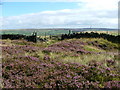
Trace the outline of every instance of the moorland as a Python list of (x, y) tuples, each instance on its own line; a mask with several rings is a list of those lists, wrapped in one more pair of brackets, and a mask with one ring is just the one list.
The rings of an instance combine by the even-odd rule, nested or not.
[(68, 38), (61, 40), (50, 38), (48, 36), (47, 41), (43, 42), (29, 42), (25, 40), (12, 40), (8, 39), (0, 40), (1, 41), (0, 45), (2, 49), (2, 70), (3, 88), (69, 88), (67, 89), (76, 88), (87, 88), (91, 89), (96, 88), (110, 88), (119, 89), (120, 87), (120, 59), (119, 54), (120, 46), (119, 48), (120, 43), (115, 42), (111, 42), (111, 41), (104, 38), (91, 38), (93, 37), (87, 38), (88, 37), (80, 38)]

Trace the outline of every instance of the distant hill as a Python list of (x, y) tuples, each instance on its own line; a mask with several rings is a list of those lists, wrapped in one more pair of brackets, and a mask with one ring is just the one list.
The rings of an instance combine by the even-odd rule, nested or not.
[(44, 28), (42, 29), (4, 29), (0, 30), (1, 31), (14, 30), (37, 30), (35, 31), (40, 30), (74, 30), (72, 31), (76, 30), (74, 31), (81, 31), (92, 30), (96, 31), (94, 30), (98, 30), (103, 31), (101, 30), (110, 31), (115, 31), (119, 29), (115, 29), (105, 28)]
[(31, 35), (35, 30), (37, 33), (37, 35), (44, 36), (45, 34), (48, 35), (53, 35), (64, 34), (68, 34), (70, 29), (74, 34), (74, 32), (78, 32), (91, 31), (117, 31), (117, 29), (113, 29), (103, 28), (45, 28), (47, 29), (43, 28), (45, 29), (6, 29), (0, 30), (1, 31), (0, 34), (20, 34)]

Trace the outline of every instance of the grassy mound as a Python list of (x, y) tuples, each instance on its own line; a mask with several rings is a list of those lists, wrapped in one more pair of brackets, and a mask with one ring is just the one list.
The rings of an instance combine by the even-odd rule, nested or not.
[(12, 41), (8, 40), (4, 40), (2, 46), (3, 55), (2, 58), (2, 65), (3, 87), (6, 88), (92, 88), (120, 88), (120, 67), (119, 63), (120, 63), (117, 51), (119, 48), (117, 44), (109, 42), (109, 41), (102, 39), (91, 39), (83, 38), (81, 39), (73, 39), (61, 41), (51, 41), (51, 40), (45, 43), (41, 43), (39, 42), (35, 44), (36, 43), (27, 42), (22, 40), (18, 41), (14, 40)]

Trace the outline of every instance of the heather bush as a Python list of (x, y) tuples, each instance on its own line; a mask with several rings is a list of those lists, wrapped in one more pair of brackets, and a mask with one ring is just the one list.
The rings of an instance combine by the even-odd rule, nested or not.
[[(72, 89), (75, 88), (83, 88), (87, 89), (102, 88), (112, 88), (116, 89), (120, 88), (120, 68), (118, 68), (119, 64), (118, 61), (119, 61), (113, 53), (111, 54), (107, 52), (103, 52), (103, 50), (98, 50), (102, 53), (96, 52), (92, 52), (84, 48), (85, 45), (91, 47), (95, 46), (95, 50), (98, 47), (95, 45), (89, 45), (86, 41), (82, 42), (81, 40), (76, 40), (72, 39), (74, 40), (69, 40), (57, 42), (51, 45), (51, 42), (49, 45), (44, 44), (43, 46), (48, 46), (46, 47), (40, 47), (41, 43), (36, 45), (36, 44), (30, 42), (18, 41), (11, 41), (13, 45), (7, 46), (2, 46), (3, 55), (2, 60), (2, 69), (3, 87), (6, 88), (59, 88), (57, 89), (64, 88)], [(99, 43), (99, 41), (98, 41), (94, 43)], [(26, 44), (21, 44), (22, 42)]]

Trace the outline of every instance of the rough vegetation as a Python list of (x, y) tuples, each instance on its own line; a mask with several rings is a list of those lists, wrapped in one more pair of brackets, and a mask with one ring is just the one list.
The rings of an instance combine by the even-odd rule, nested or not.
[(22, 40), (2, 40), (2, 46), (1, 44), (2, 50), (2, 67), (3, 87), (6, 88), (69, 88), (67, 89), (74, 88), (91, 88), (89, 89), (98, 88), (110, 88), (119, 89), (120, 87), (120, 58), (119, 58), (117, 50), (119, 50), (119, 45), (117, 44), (101, 38), (91, 38), (83, 38), (79, 39), (72, 39), (60, 41), (57, 41), (51, 40), (47, 42), (42, 42), (35, 43), (29, 42)]

